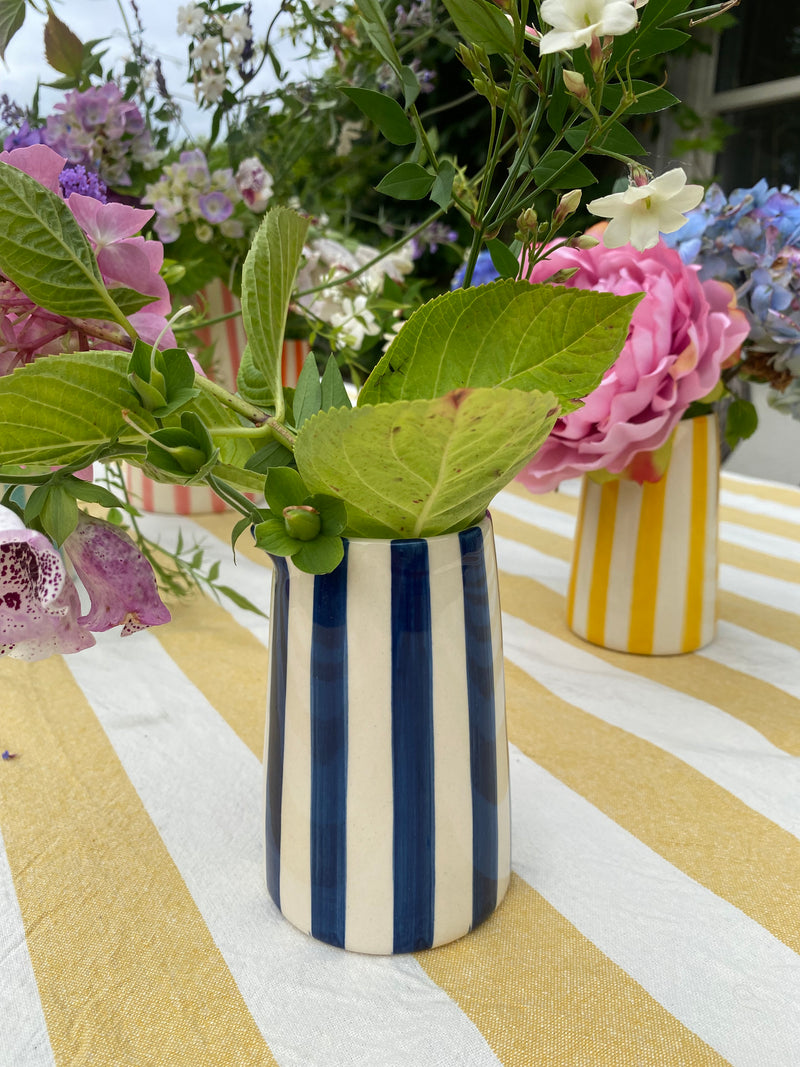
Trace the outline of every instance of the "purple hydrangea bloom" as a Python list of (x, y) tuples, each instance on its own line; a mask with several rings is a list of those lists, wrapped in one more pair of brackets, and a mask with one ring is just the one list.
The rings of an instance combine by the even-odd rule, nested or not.
[(117, 526), (103, 520), (80, 513), (78, 525), (65, 542), (64, 547), (91, 600), (90, 611), (78, 621), (93, 631), (104, 631), (121, 624), (123, 637), (150, 626), (170, 622), (171, 615), (159, 597), (152, 568), (130, 537)]
[(203, 216), (208, 222), (216, 224), (224, 221), (229, 218), (233, 211), (233, 203), (223, 192), (217, 191), (200, 196), (198, 200), (198, 205)]
[(3, 151), (10, 151), (16, 148), (29, 147), (36, 144), (47, 144), (46, 131), (45, 127), (31, 128), (27, 120), (24, 120), (16, 133), (13, 133), (6, 137), (3, 143)]
[(59, 180), (62, 192), (65, 199), (73, 193), (77, 193), (91, 197), (106, 205), (107, 201), (107, 186), (94, 171), (89, 171), (81, 164), (70, 164), (64, 168), (59, 176)]

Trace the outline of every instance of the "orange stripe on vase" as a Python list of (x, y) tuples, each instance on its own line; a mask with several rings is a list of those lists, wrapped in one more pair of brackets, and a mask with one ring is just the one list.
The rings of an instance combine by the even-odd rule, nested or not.
[(642, 498), (636, 549), (628, 642), (628, 651), (643, 654), (651, 654), (653, 650), (661, 548), (663, 532), (665, 494), (667, 479), (667, 474), (657, 482), (642, 485)]
[(608, 601), (608, 590), (620, 480), (616, 479), (603, 485), (601, 491), (597, 535), (588, 608), (587, 627), (587, 641), (603, 645), (605, 634), (605, 624)]
[(682, 648), (683, 652), (694, 650), (702, 645), (702, 629), (704, 598), (708, 495), (708, 440), (709, 420), (694, 418), (692, 432), (691, 514), (689, 536), (689, 556), (686, 583), (686, 594)]

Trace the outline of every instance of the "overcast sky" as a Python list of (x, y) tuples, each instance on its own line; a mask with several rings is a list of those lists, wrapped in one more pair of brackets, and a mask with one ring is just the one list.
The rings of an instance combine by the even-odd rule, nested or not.
[[(151, 55), (160, 57), (169, 88), (185, 107), (191, 126), (198, 130), (197, 120), (191, 121), (192, 106), (190, 89), (185, 84), (188, 37), (178, 37), (176, 30), (177, 4), (171, 0), (136, 0), (145, 30), (145, 40)], [(24, 26), (13, 39), (6, 52), (6, 69), (0, 67), (0, 91), (23, 105), (31, 102), (38, 78), (51, 81), (54, 76), (44, 59), (43, 31), (45, 19), (27, 7)], [(108, 68), (112, 60), (130, 53), (117, 0), (65, 0), (53, 5), (57, 16), (71, 28), (83, 42), (106, 36), (108, 53), (104, 59), (104, 68)], [(254, 0), (253, 6), (256, 37), (263, 37), (267, 24), (279, 6), (279, 0)], [(45, 114), (63, 94), (43, 89), (41, 93), (40, 113)], [(271, 71), (267, 62), (254, 88), (260, 88), (270, 84)], [(127, 17), (133, 23), (129, 0), (121, 0)], [(287, 42), (281, 51), (284, 64), (288, 59), (291, 46)], [(208, 118), (200, 120), (202, 130)]]

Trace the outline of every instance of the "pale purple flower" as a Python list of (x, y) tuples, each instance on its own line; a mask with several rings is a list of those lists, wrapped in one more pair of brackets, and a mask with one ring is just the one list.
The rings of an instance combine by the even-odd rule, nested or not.
[(273, 184), (272, 177), (257, 157), (248, 157), (239, 165), (235, 179), (238, 190), (248, 207), (253, 211), (264, 211), (272, 194)]
[(78, 621), (93, 631), (105, 631), (122, 624), (121, 636), (128, 636), (149, 626), (170, 622), (170, 613), (160, 599), (151, 566), (128, 535), (117, 526), (103, 520), (80, 513), (78, 525), (65, 542), (64, 548), (91, 600), (90, 611)]
[(217, 224), (229, 218), (233, 211), (233, 204), (223, 192), (217, 191), (200, 196), (198, 203), (203, 217), (210, 223)]
[(3, 148), (6, 152), (18, 148), (29, 147), (35, 144), (46, 143), (46, 131), (44, 127), (35, 128), (31, 128), (27, 120), (24, 120), (20, 126), (17, 132), (13, 133), (6, 137), (3, 143)]
[(80, 604), (77, 590), (67, 575), (61, 557), (45, 535), (28, 529), (12, 510), (0, 505), (0, 655), (30, 661), (40, 660), (54, 653), (73, 653), (92, 646), (95, 639), (79, 618)]

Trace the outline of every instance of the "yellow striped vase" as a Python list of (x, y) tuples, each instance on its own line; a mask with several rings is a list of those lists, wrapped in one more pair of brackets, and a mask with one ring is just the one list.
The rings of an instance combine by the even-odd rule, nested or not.
[(691, 652), (709, 643), (714, 637), (716, 621), (718, 488), (719, 484), (719, 432), (716, 416), (710, 415), (679, 422), (667, 471), (660, 481), (641, 485), (621, 479), (600, 484), (584, 476), (581, 494), (567, 604), (567, 623), (574, 633), (594, 644), (626, 652), (661, 655)]

